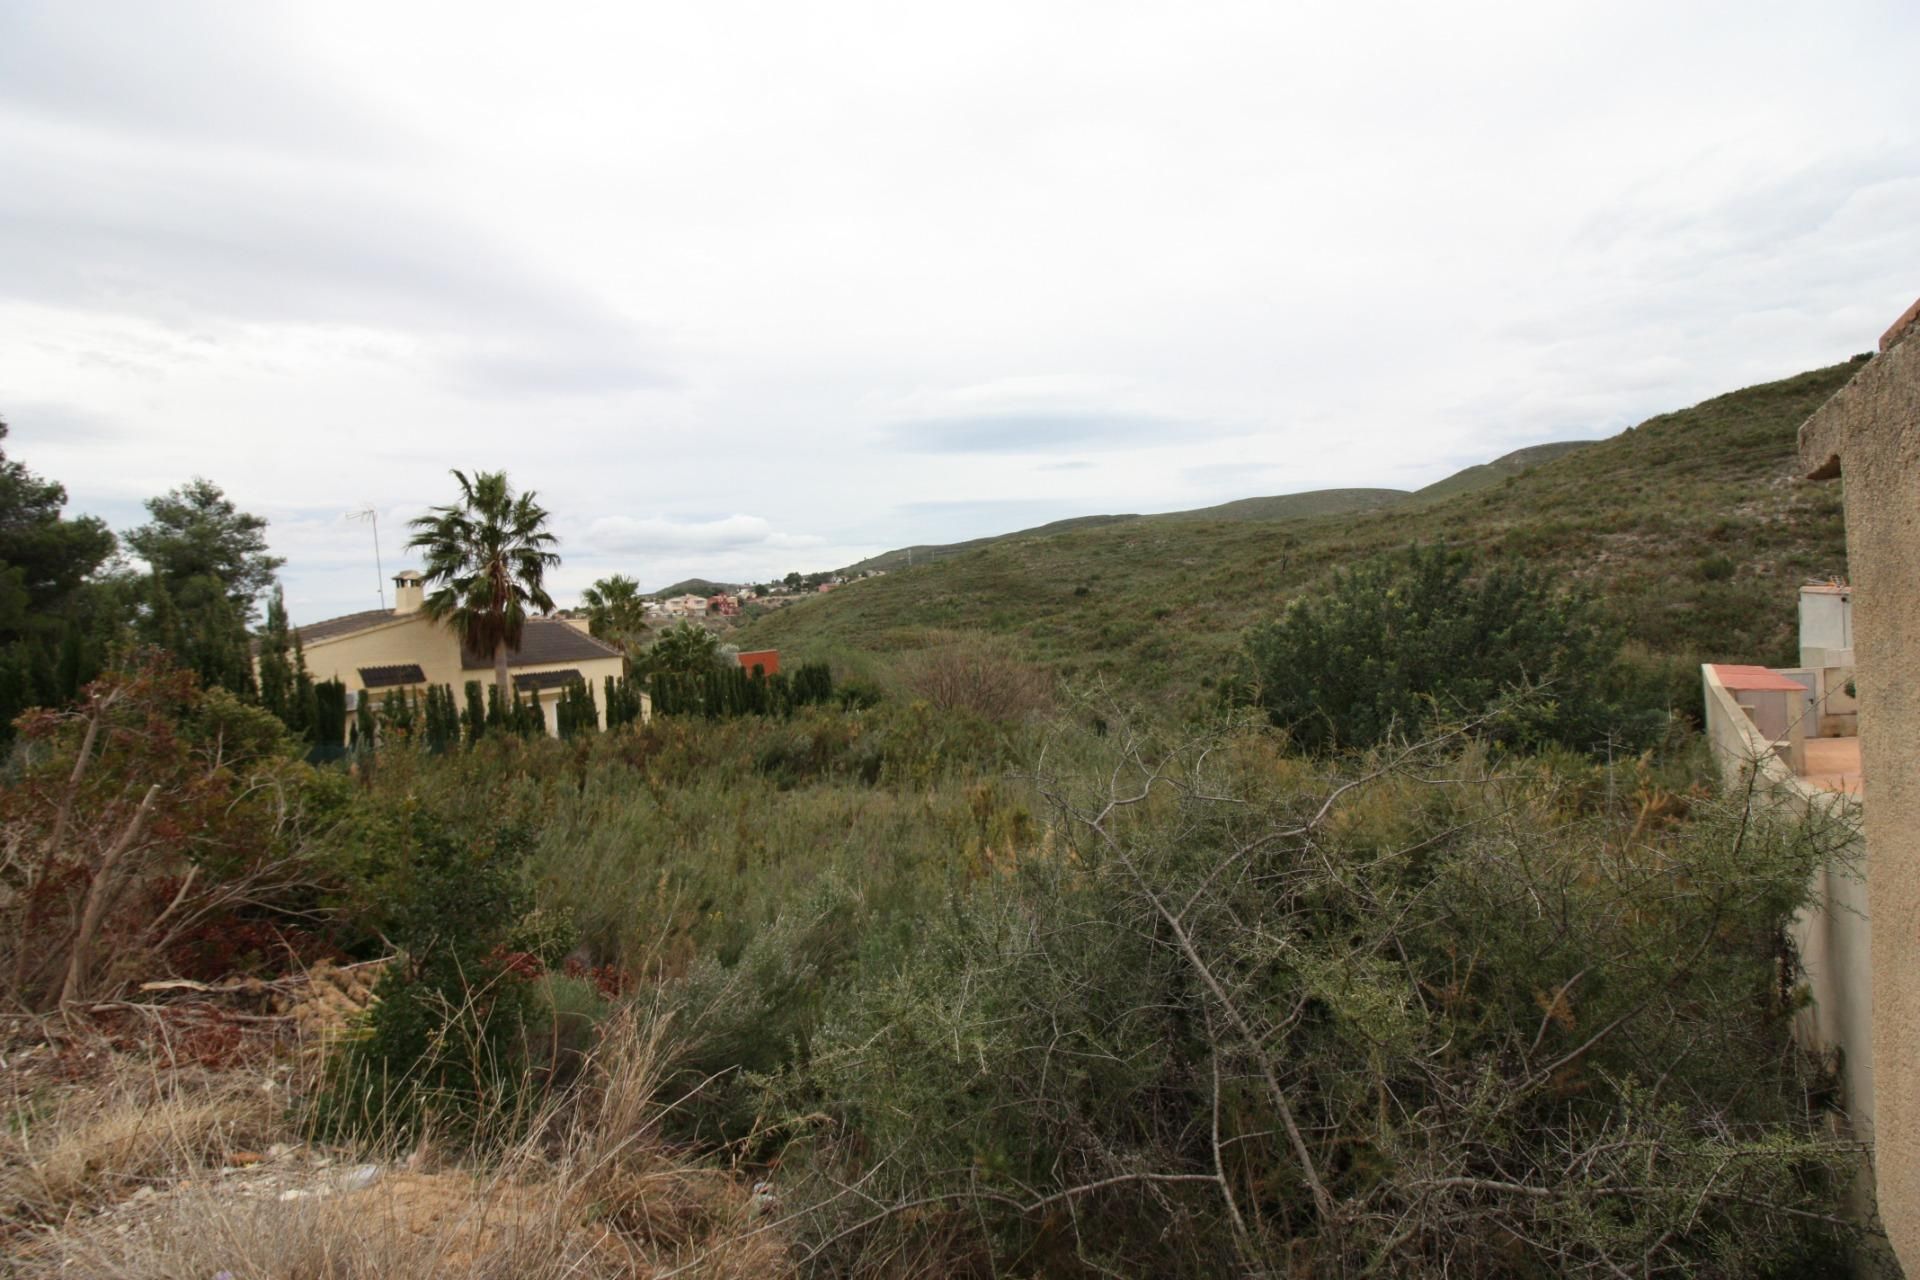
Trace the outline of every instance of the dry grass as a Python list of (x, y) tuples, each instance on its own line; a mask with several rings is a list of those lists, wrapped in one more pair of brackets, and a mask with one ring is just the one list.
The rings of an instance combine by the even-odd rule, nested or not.
[[(75, 1092), (11, 1128), (0, 1173), (8, 1218), (42, 1225), (42, 1233), (18, 1236), (20, 1275), (294, 1277), (342, 1280), (460, 1275), (485, 1277), (776, 1276), (789, 1271), (779, 1235), (754, 1217), (749, 1191), (734, 1176), (675, 1155), (659, 1138), (658, 1087), (666, 1062), (663, 1020), (631, 1010), (608, 1024), (576, 1094), (552, 1104), (530, 1136), (484, 1161), (433, 1171), (426, 1145), (411, 1152), (352, 1153), (348, 1159), (276, 1164), (273, 1181), (250, 1184), (221, 1170), (238, 1147), (260, 1148), (292, 1127), (283, 1108), (251, 1080), (205, 1078), (168, 1088), (157, 1074), (144, 1092), (134, 1077)], [(383, 1170), (370, 1185), (349, 1190), (341, 1171), (369, 1158)]]
[(157, 1182), (220, 1166), (231, 1151), (260, 1148), (284, 1136), (284, 1109), (259, 1078), (217, 1077), (203, 1073), (121, 1070), (86, 1087), (46, 1096), (15, 1099), (0, 1148), (0, 1218), (11, 1224), (54, 1224), (113, 1202)]

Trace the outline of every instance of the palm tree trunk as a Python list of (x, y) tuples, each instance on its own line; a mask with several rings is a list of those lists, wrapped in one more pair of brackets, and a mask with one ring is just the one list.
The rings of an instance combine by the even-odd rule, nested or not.
[(503, 714), (510, 712), (513, 704), (512, 692), (509, 679), (508, 658), (508, 649), (504, 638), (496, 641), (494, 653), (494, 665), (496, 681), (502, 705)]

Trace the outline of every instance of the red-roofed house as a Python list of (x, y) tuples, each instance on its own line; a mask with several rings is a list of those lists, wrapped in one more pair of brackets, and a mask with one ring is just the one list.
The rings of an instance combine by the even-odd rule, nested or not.
[(737, 654), (739, 665), (751, 675), (758, 669), (764, 675), (770, 677), (780, 672), (778, 650), (770, 650), (744, 651)]

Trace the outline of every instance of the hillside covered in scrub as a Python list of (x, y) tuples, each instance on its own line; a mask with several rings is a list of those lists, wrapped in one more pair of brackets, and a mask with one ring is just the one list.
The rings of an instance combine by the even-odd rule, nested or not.
[(875, 578), (751, 623), (739, 636), (742, 646), (806, 650), (840, 647), (882, 653), (939, 645), (952, 632), (975, 630), (999, 634), (1023, 657), (1068, 678), (1104, 678), (1179, 703), (1218, 677), (1248, 625), (1319, 585), (1340, 565), (1411, 543), (1442, 541), (1550, 569), (1598, 596), (1639, 649), (1687, 668), (1700, 661), (1787, 662), (1794, 658), (1795, 595), (1802, 578), (1844, 574), (1846, 566), (1840, 491), (1799, 479), (1794, 450), (1798, 425), (1857, 370), (1853, 360), (1734, 392), (1655, 418), (1588, 447), (1557, 451), (1463, 493), (1365, 511), (1281, 519), (1160, 518), (1098, 522), (994, 541), (954, 557)]
[(1132, 518), (1003, 542), (806, 599), (730, 635), (781, 651), (778, 671), (748, 673), (715, 629), (622, 623), (610, 580), (583, 621), (616, 674), (515, 683), (505, 619), (559, 561), (548, 513), (500, 472), (457, 473), (458, 497), (413, 525), (427, 580), (487, 582), (375, 620), (458, 653), (438, 607), (496, 646), (461, 690), (418, 667), (341, 662), (324, 632), (290, 629), (265, 526), (204, 479), (149, 502), (150, 576), (102, 568), (94, 526), (62, 517), (55, 486), (6, 458), (27, 529), (71, 548), (64, 629), (14, 639), (21, 713), (0, 780), (0, 926), (1, 1072), (0, 1245), (28, 1274), (628, 1277), (1264, 1276), (1821, 1275), (1879, 1239), (1842, 1208), (1864, 1147), (1839, 1131), (1833, 1062), (1794, 1043), (1806, 991), (1784, 932), (1845, 835), (1831, 814), (1777, 819), (1728, 796), (1684, 714), (1699, 653), (1765, 659), (1786, 646), (1798, 578), (1842, 569), (1837, 501), (1792, 476), (1794, 426), (1851, 371), (1846, 365), (1729, 395), (1444, 498), (1317, 518)]
[(891, 550), (855, 563), (838, 572), (851, 576), (874, 570), (890, 571), (931, 563), (1002, 542), (1047, 536), (1071, 530), (1146, 521), (1270, 520), (1348, 515), (1376, 511), (1457, 495), (1490, 485), (1551, 459), (1587, 447), (1588, 441), (1565, 441), (1525, 447), (1483, 464), (1475, 464), (1416, 491), (1387, 488), (1340, 488), (1244, 498), (1192, 510), (1144, 514), (1098, 514), (1066, 518), (1031, 528), (947, 544), (921, 544)]

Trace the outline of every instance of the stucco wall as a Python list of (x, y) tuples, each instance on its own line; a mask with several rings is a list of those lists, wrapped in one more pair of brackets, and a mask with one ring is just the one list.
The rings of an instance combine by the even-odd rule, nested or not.
[(1864, 831), (1870, 860), (1866, 888), (1880, 927), (1873, 941), (1872, 1049), (1875, 1084), (1875, 1161), (1882, 1217), (1903, 1266), (1920, 1275), (1920, 333), (1909, 327), (1869, 362), (1801, 428), (1801, 459), (1813, 477), (1844, 479), (1849, 576), (1854, 589), (1853, 635), (1863, 779)]
[(350, 691), (365, 688), (358, 674), (360, 668), (415, 663), (420, 665), (428, 683), (449, 684), (458, 692), (463, 682), (459, 647), (451, 632), (432, 623), (424, 614), (398, 615), (392, 623), (307, 645), (304, 651), (306, 663), (315, 680), (339, 679)]

